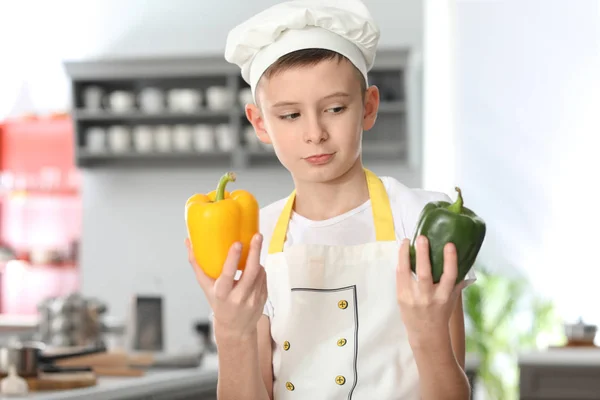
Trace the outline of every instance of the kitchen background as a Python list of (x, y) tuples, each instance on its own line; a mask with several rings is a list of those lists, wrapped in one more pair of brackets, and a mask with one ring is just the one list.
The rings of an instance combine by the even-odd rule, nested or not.
[[(600, 218), (594, 207), (600, 163), (597, 140), (600, 123), (600, 1), (507, 1), (365, 0), (382, 29), (381, 50), (409, 52), (403, 71), (409, 144), (407, 158), (370, 159), (368, 164), (376, 173), (393, 175), (408, 185), (452, 193), (455, 185), (462, 187), (467, 204), (488, 222), (488, 236), (478, 262), (483, 285), (500, 276), (505, 283), (521, 277), (527, 279), (526, 293), (552, 302), (555, 318), (526, 348), (562, 344), (564, 324), (600, 322), (595, 226), (600, 226)], [(2, 273), (1, 303), (2, 321), (6, 326), (36, 324), (38, 302), (48, 296), (65, 295), (75, 290), (105, 302), (111, 320), (126, 324), (131, 317), (132, 296), (162, 296), (165, 351), (181, 351), (198, 345), (194, 324), (207, 320), (209, 309), (187, 263), (183, 204), (191, 193), (212, 190), (224, 167), (219, 162), (167, 164), (119, 163), (76, 163), (78, 138), (75, 91), (64, 63), (100, 60), (221, 56), (229, 28), (275, 1), (204, 1), (118, 0), (92, 1), (57, 0), (50, 2), (25, 0), (17, 2), (0, 2), (0, 46), (4, 51), (0, 65), (0, 96), (2, 184), (1, 239), (21, 261), (5, 263)], [(293, 186), (283, 167), (267, 163), (240, 170), (239, 186), (251, 189), (263, 206), (286, 195)], [(515, 316), (518, 326), (533, 327), (542, 317), (528, 309)], [(484, 294), (507, 295), (482, 286)], [(494, 365), (504, 371), (501, 359)]]

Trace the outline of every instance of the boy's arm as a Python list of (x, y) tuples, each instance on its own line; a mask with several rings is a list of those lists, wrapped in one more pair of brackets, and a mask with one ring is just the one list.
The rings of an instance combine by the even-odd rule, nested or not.
[[(216, 333), (219, 360), (217, 396), (218, 400), (272, 400), (272, 386), (271, 357), (269, 319), (264, 315), (259, 321), (255, 331), (247, 337), (229, 337)], [(267, 375), (267, 358), (268, 362), (269, 373)], [(268, 338), (269, 346), (265, 346)]]
[(270, 320), (268, 316), (263, 315), (258, 323), (258, 339), (259, 361), (262, 377), (270, 400), (273, 399), (273, 379), (272, 356), (272, 343), (270, 329)]
[(413, 350), (420, 377), (421, 400), (470, 400), (470, 388), (467, 376), (464, 371), (465, 365), (465, 339), (464, 320), (462, 302), (462, 295), (459, 295), (456, 306), (450, 319), (448, 332), (439, 332), (439, 340), (432, 342), (424, 342), (413, 346)]
[(465, 328), (462, 293), (458, 295), (456, 306), (450, 319), (449, 326), (450, 327), (451, 341), (454, 354), (459, 364), (464, 371), (465, 369), (466, 355)]

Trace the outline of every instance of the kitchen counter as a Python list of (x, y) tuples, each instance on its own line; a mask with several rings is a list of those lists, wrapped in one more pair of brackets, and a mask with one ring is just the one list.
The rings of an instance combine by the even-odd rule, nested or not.
[(544, 351), (534, 351), (522, 353), (519, 356), (519, 365), (554, 365), (559, 364), (565, 366), (600, 366), (600, 348), (552, 348)]
[(528, 352), (519, 355), (520, 382), (520, 400), (556, 400), (560, 399), (579, 400), (595, 400), (600, 399), (600, 352), (600, 348), (552, 348), (547, 350)]
[(37, 330), (38, 323), (38, 317), (26, 315), (25, 316), (15, 315), (4, 315), (0, 314), (0, 338), (7, 338), (11, 336), (17, 336), (30, 335)]
[[(99, 377), (97, 385), (89, 388), (78, 389), (50, 392), (30, 392), (28, 396), (18, 398), (25, 400), (133, 400), (137, 399), (156, 400), (216, 400), (217, 372), (217, 356), (213, 354), (207, 356), (199, 368), (159, 370), (149, 370), (144, 377)], [(475, 376), (475, 372), (479, 363), (477, 357), (467, 354), (466, 367), (470, 379), (472, 383)], [(13, 397), (8, 397), (0, 395), (1, 400), (15, 399)]]
[[(216, 400), (217, 372), (217, 355), (208, 355), (198, 368), (159, 370), (149, 370), (144, 377), (99, 377), (97, 385), (93, 387), (49, 392), (30, 392), (28, 396), (17, 398), (25, 400), (132, 400), (136, 399), (155, 400)], [(15, 397), (0, 396), (0, 399), (15, 399)]]

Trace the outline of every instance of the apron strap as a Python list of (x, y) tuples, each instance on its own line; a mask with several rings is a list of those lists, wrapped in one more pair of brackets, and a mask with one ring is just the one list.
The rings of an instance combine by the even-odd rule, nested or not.
[[(385, 187), (379, 177), (369, 170), (364, 169), (366, 176), (369, 195), (370, 198), (376, 236), (376, 241), (395, 241), (396, 237), (391, 207)], [(282, 252), (286, 238), (289, 221), (291, 217), (296, 194), (296, 189), (290, 195), (276, 223), (270, 243), (268, 254), (273, 254)]]
[(288, 225), (291, 217), (293, 207), (295, 200), (296, 190), (293, 190), (288, 199), (280, 215), (273, 231), (273, 234), (269, 245), (269, 249), (268, 254), (273, 254), (277, 253), (282, 252), (287, 234)]
[(369, 170), (365, 169), (369, 194), (371, 201), (372, 211), (374, 220), (374, 224), (376, 236), (376, 241), (395, 241), (396, 237), (391, 206), (387, 192), (383, 183), (379, 177)]

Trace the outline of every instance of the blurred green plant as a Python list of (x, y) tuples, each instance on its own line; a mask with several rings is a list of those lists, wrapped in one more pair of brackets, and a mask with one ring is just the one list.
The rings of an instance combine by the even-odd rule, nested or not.
[(553, 345), (560, 344), (564, 339), (561, 320), (552, 301), (535, 295), (531, 286), (525, 278), (515, 277), (494, 273), (484, 267), (476, 266), (477, 282), (464, 290), (463, 296), (464, 300), (467, 352), (475, 355), (480, 359), (475, 386), (482, 386), (487, 399), (492, 400), (515, 400), (519, 399), (518, 386), (518, 355), (520, 351), (538, 349)]

